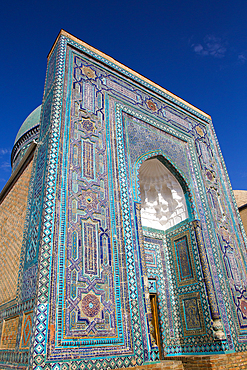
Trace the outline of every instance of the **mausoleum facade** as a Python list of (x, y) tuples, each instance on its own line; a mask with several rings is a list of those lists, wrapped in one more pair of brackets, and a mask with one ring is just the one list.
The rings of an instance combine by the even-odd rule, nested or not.
[(0, 195), (1, 252), (0, 315), (0, 369), (115, 369), (154, 363), (168, 357), (225, 354), (247, 351), (247, 303), (246, 238), (223, 159), (210, 116), (106, 55), (62, 30), (49, 53), (42, 105), (31, 113), (20, 128), (15, 141), (11, 158), (13, 171), (10, 179)]

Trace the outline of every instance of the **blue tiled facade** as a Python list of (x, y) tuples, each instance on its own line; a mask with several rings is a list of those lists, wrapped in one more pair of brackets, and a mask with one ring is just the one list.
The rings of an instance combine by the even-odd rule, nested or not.
[[(9, 317), (19, 315), (25, 305), (32, 311), (32, 332), (29, 349), (21, 350), (17, 342), (16, 352), (0, 350), (1, 368), (8, 368), (7, 363), (39, 370), (94, 369), (114, 369), (138, 365), (159, 360), (159, 351), (152, 334), (149, 293), (156, 294), (162, 355), (214, 354), (246, 351), (247, 341), (247, 307), (246, 240), (225, 166), (210, 117), (98, 52), (63, 31), (59, 36), (48, 59), (47, 75), (42, 105), (39, 139), (34, 161), (20, 267), (17, 303), (8, 309)], [(139, 171), (141, 164), (149, 158), (157, 158), (175, 177), (183, 189), (188, 211), (188, 219), (165, 231), (142, 227)], [(224, 335), (220, 339), (216, 330), (221, 330)]]

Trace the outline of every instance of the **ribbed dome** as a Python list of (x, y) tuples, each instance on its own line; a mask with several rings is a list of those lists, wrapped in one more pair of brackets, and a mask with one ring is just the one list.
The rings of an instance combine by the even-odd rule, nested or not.
[(40, 119), (41, 111), (41, 105), (40, 105), (31, 113), (29, 115), (25, 120), (21, 126), (17, 134), (12, 151), (11, 155), (11, 159), (12, 169), (14, 170), (18, 164), (28, 148), (32, 141), (37, 139), (39, 132)]
[(38, 125), (39, 125), (40, 121), (41, 107), (41, 105), (34, 110), (33, 110), (25, 120), (19, 130), (15, 139), (14, 145), (18, 140), (22, 136), (28, 131), (32, 128)]
[(153, 181), (161, 181), (164, 177), (168, 179), (168, 178), (176, 180), (174, 177), (166, 167), (156, 158), (151, 158), (142, 163), (141, 167), (140, 168), (139, 173), (143, 181), (150, 181), (151, 178), (152, 180)]

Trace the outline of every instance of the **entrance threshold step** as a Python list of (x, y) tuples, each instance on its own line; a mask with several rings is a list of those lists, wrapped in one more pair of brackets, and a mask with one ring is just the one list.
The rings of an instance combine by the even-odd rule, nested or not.
[(167, 360), (163, 361), (155, 362), (139, 366), (124, 368), (118, 369), (121, 370), (153, 370), (151, 369), (158, 370), (185, 370), (182, 361), (178, 360)]

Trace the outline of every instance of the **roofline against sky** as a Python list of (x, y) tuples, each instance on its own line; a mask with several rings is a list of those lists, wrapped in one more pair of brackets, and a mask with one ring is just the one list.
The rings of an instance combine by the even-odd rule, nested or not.
[(114, 64), (132, 74), (138, 78), (139, 78), (151, 85), (157, 89), (158, 89), (172, 97), (172, 98), (177, 100), (189, 108), (194, 110), (198, 112), (200, 114), (211, 120), (211, 116), (184, 100), (172, 93), (145, 77), (133, 70), (119, 62), (113, 58), (95, 48), (81, 40), (69, 33), (62, 29), (61, 29), (49, 53), (47, 57), (48, 60), (55, 46), (58, 41), (60, 36), (62, 35), (74, 41), (80, 45), (97, 54)]

